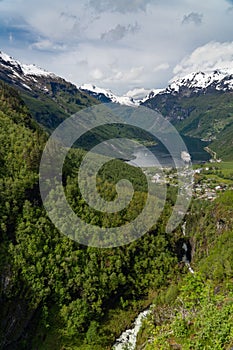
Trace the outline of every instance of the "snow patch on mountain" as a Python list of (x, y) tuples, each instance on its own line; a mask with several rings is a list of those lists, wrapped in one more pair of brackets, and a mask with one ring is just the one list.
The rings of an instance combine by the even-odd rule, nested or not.
[(5, 53), (0, 51), (0, 58), (4, 61), (9, 63), (13, 65), (18, 65), (18, 62), (11, 57), (6, 54)]
[(118, 103), (118, 104), (130, 106), (139, 106), (140, 102), (135, 100), (130, 96), (125, 95), (123, 96), (118, 96), (114, 94), (111, 90), (104, 89), (91, 84), (84, 84), (78, 88), (84, 91), (99, 99), (102, 97), (100, 96), (104, 96), (109, 100), (108, 102)]
[(22, 64), (21, 66), (23, 71), (25, 75), (42, 76), (56, 76), (53, 74), (54, 73), (48, 72), (40, 68), (35, 65), (31, 64), (30, 65)]
[[(22, 75), (29, 76), (27, 75), (38, 76), (50, 76), (55, 77), (55, 74), (52, 73), (40, 68), (35, 65), (31, 64), (23, 64), (6, 54), (0, 51), (0, 60), (2, 61), (1, 64), (2, 64), (6, 63), (8, 67), (11, 66), (14, 75), (19, 76), (18, 72), (16, 72), (19, 71), (24, 74)], [(18, 71), (15, 71), (14, 68), (17, 70)]]
[(194, 72), (187, 75), (181, 78), (174, 78), (168, 87), (164, 92), (169, 93), (179, 92), (182, 87), (185, 87), (191, 89), (195, 92), (206, 89), (212, 87), (217, 90), (221, 90), (225, 91), (233, 88), (233, 68), (227, 68), (225, 69), (220, 69), (212, 71), (206, 71)]
[(151, 90), (143, 88), (136, 88), (132, 90), (130, 90), (126, 93), (126, 97), (127, 96), (134, 99), (135, 101), (139, 101), (139, 102), (143, 100), (150, 92)]
[(141, 102), (145, 102), (147, 100), (156, 96), (157, 95), (162, 93), (166, 91), (165, 89), (152, 89), (148, 95), (144, 97), (145, 98), (141, 100)]
[[(101, 88), (91, 84), (85, 84), (79, 87), (78, 88), (104, 103), (110, 102), (128, 106), (132, 106), (136, 107), (142, 104), (146, 101), (153, 98), (158, 95), (171, 94), (176, 94), (182, 91), (188, 90), (192, 93), (204, 93), (209, 89), (213, 89), (221, 91), (226, 91), (233, 90), (233, 68), (220, 69), (194, 72), (182, 77), (174, 77), (166, 89), (154, 89), (136, 88), (129, 91), (124, 96), (118, 96), (108, 89)], [(39, 88), (45, 92), (48, 91), (45, 85), (39, 77), (58, 79), (60, 78), (52, 73), (38, 67), (32, 64), (23, 64), (6, 54), (0, 51), (0, 65), (6, 68), (13, 80), (18, 80), (24, 88), (29, 89), (31, 84), (37, 84)]]

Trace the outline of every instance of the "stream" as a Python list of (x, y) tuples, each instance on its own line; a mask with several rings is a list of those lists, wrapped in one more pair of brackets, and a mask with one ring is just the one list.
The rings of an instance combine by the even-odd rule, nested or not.
[[(192, 268), (190, 264), (190, 262), (187, 256), (188, 254), (188, 247), (186, 243), (185, 244), (184, 242), (182, 247), (184, 251), (184, 254), (182, 260), (186, 265), (191, 273), (194, 274), (194, 270)], [(183, 236), (186, 236), (186, 221), (185, 221), (182, 226), (182, 230)]]
[(117, 340), (116, 338), (116, 342), (113, 347), (114, 350), (135, 350), (136, 345), (137, 335), (141, 327), (143, 319), (150, 313), (150, 310), (149, 309), (140, 313), (137, 317), (134, 322), (134, 327), (125, 331), (121, 335)]

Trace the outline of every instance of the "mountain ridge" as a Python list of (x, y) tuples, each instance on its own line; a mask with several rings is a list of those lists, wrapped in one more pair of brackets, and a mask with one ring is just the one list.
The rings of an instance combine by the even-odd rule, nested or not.
[[(190, 73), (184, 77), (173, 80), (166, 89), (155, 89), (150, 91), (143, 88), (137, 88), (128, 92), (123, 96), (118, 96), (110, 90), (100, 88), (90, 84), (86, 84), (79, 87), (54, 74), (32, 65), (25, 65), (1, 52), (0, 57), (0, 79), (20, 91), (21, 96), (28, 107), (33, 118), (49, 132), (55, 129), (66, 118), (84, 108), (100, 103), (115, 103), (133, 107), (144, 106), (159, 112), (175, 126), (181, 135), (193, 137), (213, 143), (213, 150), (225, 158), (231, 158), (233, 147), (231, 141), (231, 135), (233, 131), (233, 69), (225, 69)], [(148, 95), (143, 98), (144, 92)]]
[[(208, 70), (202, 70), (190, 73), (180, 77), (174, 77), (170, 82), (166, 88), (162, 88), (146, 89), (142, 87), (131, 90), (122, 95), (116, 94), (109, 89), (99, 87), (93, 84), (85, 84), (79, 85), (72, 83), (79, 91), (84, 92), (98, 100), (105, 103), (110, 102), (131, 106), (137, 106), (158, 95), (168, 94), (172, 94), (174, 95), (186, 91), (186, 94), (199, 93), (205, 93), (209, 90), (228, 91), (233, 90), (233, 69), (231, 68)], [(33, 64), (24, 64), (1, 51), (0, 52), (0, 65), (4, 66), (13, 80), (19, 79), (23, 87), (30, 90), (30, 85), (26, 84), (32, 80), (34, 83), (38, 83), (37, 78), (45, 77), (58, 80), (67, 81), (53, 73), (45, 70)], [(38, 85), (42, 90), (47, 91), (47, 87)]]
[(180, 134), (197, 138), (211, 142), (210, 146), (217, 154), (220, 159), (231, 160), (233, 152), (232, 138), (233, 130), (233, 75), (228, 72), (223, 73), (219, 71), (214, 72), (206, 74), (204, 73), (194, 73), (172, 83), (162, 92), (146, 100), (143, 105), (159, 112), (176, 127)]
[(48, 131), (50, 132), (56, 128), (66, 118), (82, 109), (98, 103), (96, 100), (84, 92), (78, 89), (75, 85), (52, 73), (46, 71), (34, 65), (25, 65), (5, 54), (1, 52), (0, 55), (0, 79), (11, 86), (17, 89), (20, 93), (21, 97), (28, 107), (33, 118)]
[[(156, 88), (152, 89), (138, 88), (129, 91), (121, 96), (114, 94), (111, 90), (97, 87), (97, 86), (90, 84), (83, 84), (80, 88), (101, 101), (102, 102), (110, 102), (134, 106), (137, 106), (158, 95), (170, 94), (174, 95), (186, 91), (187, 96), (196, 93), (205, 93), (210, 90), (225, 91), (229, 91), (233, 90), (233, 69), (226, 68), (224, 69), (204, 70), (190, 73), (180, 77), (176, 77), (172, 79), (166, 88)], [(137, 99), (137, 94), (140, 96)]]
[(83, 91), (87, 93), (97, 99), (102, 103), (106, 103), (110, 102), (128, 106), (139, 106), (140, 102), (135, 100), (131, 97), (126, 95), (121, 96), (115, 95), (112, 91), (108, 89), (104, 89), (91, 84), (84, 84), (79, 87), (81, 91)]
[(169, 84), (167, 88), (159, 93), (179, 93), (181, 89), (185, 87), (189, 89), (194, 93), (198, 93), (202, 90), (204, 92), (209, 89), (215, 89), (221, 91), (233, 90), (233, 69), (214, 69), (216, 70), (201, 71), (193, 72), (182, 77), (173, 79), (171, 83)]

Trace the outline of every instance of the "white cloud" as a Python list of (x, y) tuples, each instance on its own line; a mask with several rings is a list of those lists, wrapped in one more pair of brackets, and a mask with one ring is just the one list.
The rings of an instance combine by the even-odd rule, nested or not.
[(144, 11), (149, 3), (153, 2), (153, 0), (129, 0), (131, 1), (123, 0), (89, 0), (89, 5), (93, 7), (97, 12), (101, 12), (105, 11), (116, 12), (124, 13), (131, 12)]
[(42, 50), (49, 50), (62, 51), (66, 50), (66, 46), (63, 44), (59, 44), (55, 43), (52, 41), (48, 39), (42, 39), (44, 40), (40, 40), (32, 44), (30, 48), (44, 51)]
[(132, 90), (129, 90), (126, 94), (126, 96), (133, 98), (136, 100), (140, 100), (144, 98), (146, 96), (151, 92), (151, 89), (140, 88), (136, 88)]
[(233, 42), (226, 42), (222, 43), (218, 42), (209, 42), (208, 44), (201, 46), (196, 49), (188, 56), (183, 59), (179, 64), (175, 66), (173, 72), (177, 77), (181, 77), (192, 72), (201, 71), (205, 71), (212, 70), (220, 68), (233, 68)]
[[(79, 85), (83, 83), (91, 83), (112, 89), (116, 93), (123, 93), (138, 86), (142, 86), (149, 89), (165, 87), (172, 76), (174, 67), (177, 74), (209, 64), (210, 58), (202, 60), (202, 54), (191, 56), (197, 49), (210, 42), (228, 42), (232, 40), (232, 13), (228, 12), (230, 2), (215, 0), (175, 0), (134, 0), (130, 1), (122, 0), (58, 0), (39, 0), (9, 0), (0, 2), (0, 31), (1, 49), (27, 63), (34, 63), (67, 79)], [(13, 43), (9, 41), (9, 32), (14, 37)], [(201, 22), (203, 14), (204, 19), (200, 25), (194, 25)], [(211, 44), (205, 51), (211, 50)], [(182, 18), (187, 25), (182, 25)], [(188, 54), (185, 60), (181, 59)]]
[(166, 70), (171, 66), (167, 63), (163, 63), (161, 64), (160, 64), (153, 69), (153, 72), (157, 72), (162, 70)]
[(136, 83), (138, 83), (142, 82), (142, 77), (144, 69), (143, 65), (138, 67), (132, 67), (131, 69), (122, 71), (123, 70), (113, 69), (112, 70), (111, 74), (104, 79), (105, 82), (110, 82), (108, 83), (115, 81), (113, 82), (119, 81), (117, 82), (122, 82), (126, 83), (128, 81)]
[(98, 80), (103, 79), (103, 72), (98, 68), (96, 68), (90, 72), (90, 77), (95, 80)]

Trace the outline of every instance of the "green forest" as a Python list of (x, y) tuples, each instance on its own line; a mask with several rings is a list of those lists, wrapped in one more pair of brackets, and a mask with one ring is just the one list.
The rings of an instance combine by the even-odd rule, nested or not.
[[(39, 189), (39, 162), (49, 134), (33, 118), (25, 102), (16, 90), (4, 83), (0, 83), (0, 267), (1, 282), (0, 287), (0, 348), (4, 350), (69, 350), (98, 350), (111, 349), (117, 337), (130, 326), (138, 313), (152, 304), (152, 312), (139, 333), (137, 349), (226, 349), (230, 350), (233, 345), (233, 264), (232, 207), (233, 197), (231, 188), (220, 195), (211, 203), (194, 198), (186, 217), (186, 235), (184, 239), (181, 226), (171, 233), (166, 233), (166, 225), (176, 199), (176, 189), (169, 185), (166, 204), (156, 225), (138, 240), (121, 247), (101, 249), (84, 246), (61, 234), (50, 221), (42, 204)], [(103, 168), (99, 173), (98, 184), (99, 190), (108, 201), (116, 197), (115, 185), (123, 175), (132, 178), (135, 191), (132, 203), (119, 214), (103, 215), (88, 208), (81, 196), (77, 181), (78, 166), (86, 151), (75, 148), (69, 152), (64, 166), (63, 183), (67, 199), (76, 214), (90, 223), (110, 227), (119, 226), (135, 218), (145, 203), (147, 187), (144, 174), (140, 170), (118, 160)], [(193, 275), (182, 261), (180, 247), (184, 241), (191, 245)], [(232, 173), (227, 171), (219, 176), (231, 181)]]

